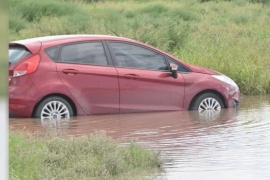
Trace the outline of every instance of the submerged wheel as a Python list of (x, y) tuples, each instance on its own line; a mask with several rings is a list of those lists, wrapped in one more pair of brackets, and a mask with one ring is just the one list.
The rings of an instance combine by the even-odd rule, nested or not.
[(211, 111), (220, 111), (223, 107), (224, 109), (224, 104), (221, 99), (220, 97), (213, 93), (205, 93), (196, 98), (195, 100), (192, 104), (190, 109), (193, 110), (198, 110), (198, 112)]
[(43, 100), (38, 106), (35, 112), (34, 117), (44, 119), (63, 119), (63, 118), (67, 119), (74, 115), (73, 109), (72, 108), (69, 102), (63, 98), (58, 96), (52, 96)]

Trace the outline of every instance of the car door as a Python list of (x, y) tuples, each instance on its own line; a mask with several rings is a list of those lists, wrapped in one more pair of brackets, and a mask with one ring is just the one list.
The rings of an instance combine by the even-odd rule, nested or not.
[(60, 78), (80, 105), (86, 114), (90, 115), (91, 114), (118, 113), (119, 111), (119, 92), (118, 75), (116, 69), (112, 65), (111, 60), (106, 56), (105, 49), (102, 42), (96, 41), (84, 42), (63, 45), (60, 49), (58, 58), (57, 67), (58, 74)]
[(168, 69), (168, 64), (164, 56), (156, 51), (143, 46), (132, 43), (121, 42), (117, 41), (108, 42), (113, 61), (119, 76), (120, 98), (120, 112), (124, 113), (127, 112), (158, 111), (165, 110), (180, 110), (182, 109), (184, 94), (184, 80), (180, 72), (177, 79), (174, 79)]

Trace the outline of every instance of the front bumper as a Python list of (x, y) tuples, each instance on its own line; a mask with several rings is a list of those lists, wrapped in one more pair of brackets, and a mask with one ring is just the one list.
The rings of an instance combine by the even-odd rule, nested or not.
[(227, 91), (225, 98), (226, 98), (226, 104), (227, 108), (239, 108), (240, 106), (240, 90), (238, 88), (231, 86), (227, 86), (225, 89), (225, 91)]

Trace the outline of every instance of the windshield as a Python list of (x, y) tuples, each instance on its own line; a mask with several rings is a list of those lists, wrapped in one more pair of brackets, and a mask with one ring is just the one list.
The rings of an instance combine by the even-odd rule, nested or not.
[(30, 53), (26, 48), (22, 47), (9, 47), (9, 65), (10, 65), (22, 59), (30, 54)]

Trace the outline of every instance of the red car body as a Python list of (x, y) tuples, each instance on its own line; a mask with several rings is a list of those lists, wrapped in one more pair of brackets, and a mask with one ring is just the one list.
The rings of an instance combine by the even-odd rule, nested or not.
[[(194, 66), (186, 63), (174, 57), (169, 54), (151, 46), (129, 39), (120, 37), (97, 35), (62, 35), (60, 36), (51, 36), (15, 41), (9, 44), (10, 48), (17, 47), (26, 49), (29, 53), (24, 57), (10, 65), (9, 70), (9, 113), (11, 117), (32, 117), (41, 101), (51, 96), (58, 96), (67, 100), (71, 105), (75, 115), (82, 115), (118, 113), (158, 111), (181, 110), (189, 110), (192, 102), (200, 95), (204, 93), (209, 92), (216, 94), (223, 102), (225, 107), (230, 108), (239, 104), (239, 88), (232, 85), (221, 81), (211, 75), (222, 75), (218, 72), (201, 67)], [(131, 44), (153, 51), (166, 59), (166, 63), (169, 63), (168, 59), (179, 66), (183, 66), (187, 72), (178, 72), (178, 78), (173, 78), (170, 70), (154, 70), (116, 66), (114, 58), (112, 54), (111, 42), (117, 42)], [(46, 51), (52, 47), (58, 48), (54, 53), (54, 58), (60, 55), (55, 55), (61, 51), (61, 47), (67, 44), (81, 43), (85, 42), (102, 42), (109, 65), (95, 65), (79, 63), (75, 63), (59, 62), (50, 57)], [(27, 66), (29, 72), (23, 75), (20, 75), (24, 66)]]

